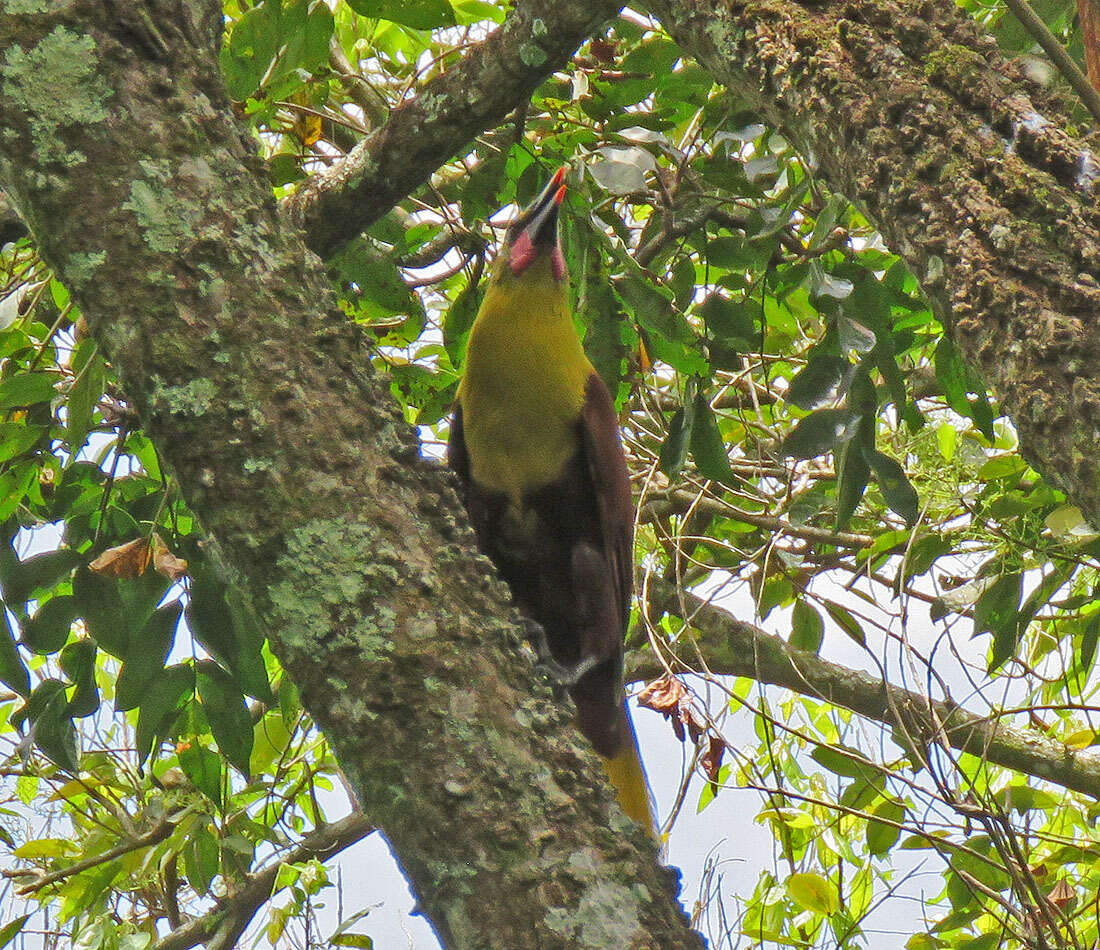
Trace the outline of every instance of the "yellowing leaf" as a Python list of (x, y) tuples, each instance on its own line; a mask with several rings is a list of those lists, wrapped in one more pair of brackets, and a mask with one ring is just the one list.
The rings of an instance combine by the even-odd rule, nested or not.
[(789, 896), (800, 906), (809, 911), (827, 916), (836, 912), (839, 908), (839, 897), (835, 885), (819, 874), (809, 873), (795, 873), (787, 879), (786, 886)]
[(55, 858), (63, 857), (78, 850), (75, 844), (67, 839), (45, 838), (30, 841), (16, 848), (12, 853), (15, 857), (24, 859)]
[(1086, 521), (1079, 507), (1072, 505), (1061, 505), (1050, 513), (1045, 520), (1046, 527), (1058, 541), (1082, 542), (1098, 538), (1098, 533), (1094, 527)]

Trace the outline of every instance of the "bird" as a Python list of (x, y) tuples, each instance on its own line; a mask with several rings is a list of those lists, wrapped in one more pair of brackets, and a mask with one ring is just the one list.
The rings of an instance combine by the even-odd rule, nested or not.
[(601, 758), (623, 811), (658, 837), (651, 795), (624, 691), (623, 652), (633, 586), (633, 501), (614, 403), (606, 385), (586, 356), (572, 320), (566, 264), (558, 233), (559, 213), (566, 191), (564, 166), (506, 231), (471, 330), (450, 427), (448, 457), (482, 552), (490, 558), (509, 586), (547, 670), (567, 690), (573, 702), (577, 727)]

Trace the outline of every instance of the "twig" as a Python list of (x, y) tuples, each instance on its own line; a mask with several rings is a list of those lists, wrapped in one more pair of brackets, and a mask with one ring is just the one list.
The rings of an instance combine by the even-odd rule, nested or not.
[(154, 945), (153, 950), (187, 950), (200, 944), (211, 950), (227, 950), (234, 946), (257, 912), (272, 895), (274, 884), (281, 867), (316, 857), (327, 859), (356, 843), (375, 829), (362, 813), (355, 812), (341, 820), (318, 828), (304, 838), (278, 861), (259, 872), (248, 875), (229, 896), (220, 899), (211, 911), (175, 930)]
[(1038, 43), (1080, 98), (1082, 102), (1095, 119), (1100, 123), (1100, 95), (1071, 57), (1065, 48), (1050, 31), (1044, 22), (1026, 0), (1006, 0), (1006, 4), (1024, 27)]
[[(780, 638), (736, 618), (724, 610), (653, 576), (649, 582), (653, 609), (689, 619), (694, 639), (690, 646), (705, 656), (709, 670), (715, 674), (751, 677), (761, 683), (775, 685), (844, 707), (871, 720), (910, 731), (914, 737), (929, 737), (929, 741), (945, 739), (952, 748), (984, 757), (988, 762), (1031, 775), (1100, 800), (1100, 757), (1033, 732), (1026, 732), (964, 710), (948, 696), (938, 701), (794, 648)], [(666, 672), (666, 665), (651, 652), (634, 651), (627, 656), (627, 681), (654, 678)]]
[(7, 870), (0, 872), (4, 877), (16, 879), (33, 875), (35, 879), (30, 883), (18, 888), (16, 892), (20, 897), (33, 894), (50, 885), (92, 868), (113, 860), (124, 855), (161, 842), (171, 834), (175, 826), (172, 822), (164, 820), (143, 835), (123, 842), (108, 851), (79, 861), (72, 865), (40, 875), (30, 868)]

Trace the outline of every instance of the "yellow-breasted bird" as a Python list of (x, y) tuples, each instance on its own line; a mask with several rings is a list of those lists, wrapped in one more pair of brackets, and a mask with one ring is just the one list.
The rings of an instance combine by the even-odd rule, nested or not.
[(656, 834), (651, 800), (622, 683), (623, 647), (632, 591), (633, 504), (616, 415), (608, 389), (585, 355), (571, 318), (565, 262), (558, 239), (558, 212), (565, 193), (563, 168), (508, 230), (471, 332), (450, 433), (448, 460), (458, 477), (481, 550), (494, 561), (535, 631), (550, 665), (566, 684), (576, 707), (576, 724), (602, 758), (624, 812)]

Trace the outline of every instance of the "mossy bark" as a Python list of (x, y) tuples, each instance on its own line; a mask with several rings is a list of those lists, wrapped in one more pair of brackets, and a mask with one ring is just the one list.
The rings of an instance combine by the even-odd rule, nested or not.
[(980, 369), (1019, 431), (1022, 451), (1029, 462), (1076, 501), (1095, 524), (1100, 524), (1100, 249), (1100, 162), (1069, 130), (1071, 126), (1056, 100), (1028, 80), (954, 4), (919, 0), (834, 0), (800, 3), (789, 0), (650, 0), (649, 5), (685, 50), (707, 67), (738, 104), (751, 104), (817, 162), (817, 175), (861, 206), (917, 274), (938, 316), (955, 336), (967, 360)]
[(420, 460), (416, 439), (370, 366), (357, 332), (336, 311), (318, 261), (277, 211), (268, 186), (222, 87), (216, 53), (223, 22), (217, 2), (154, 0), (121, 4), (91, 0), (6, 0), (0, 10), (0, 175), (50, 265), (66, 283), (114, 363), (141, 417), (217, 547), (219, 559), (265, 621), (275, 650), (325, 733), (370, 819), (385, 832), (445, 945), (456, 947), (699, 947), (676, 898), (672, 876), (656, 864), (653, 846), (614, 806), (594, 758), (579, 748), (566, 713), (550, 700), (527, 661), (504, 589), (480, 556), (444, 471)]

